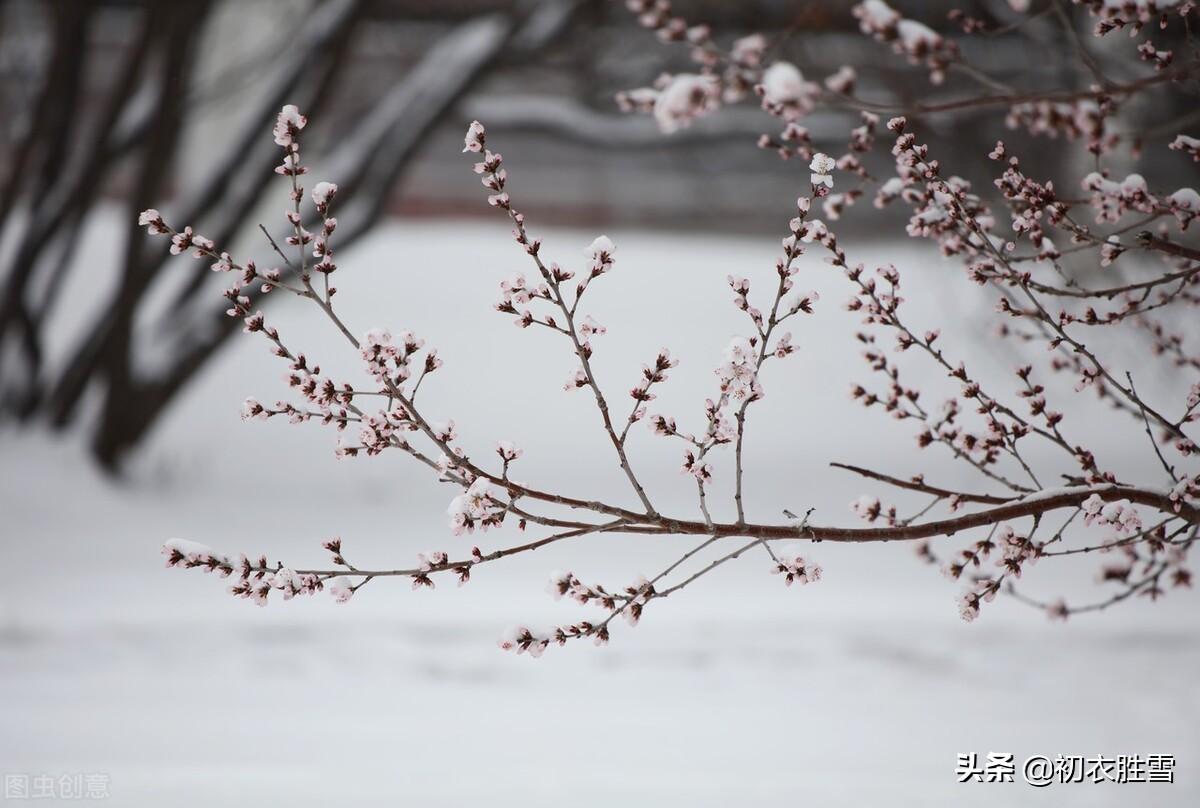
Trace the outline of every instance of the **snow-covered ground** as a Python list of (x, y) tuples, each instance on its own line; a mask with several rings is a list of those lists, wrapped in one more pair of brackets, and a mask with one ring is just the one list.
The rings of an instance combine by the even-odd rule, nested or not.
[[(956, 587), (902, 546), (812, 547), (825, 580), (788, 590), (753, 553), (648, 610), (639, 628), (617, 627), (608, 649), (578, 643), (535, 660), (499, 652), (494, 641), (509, 624), (577, 620), (581, 608), (545, 594), (547, 572), (568, 566), (586, 581), (622, 584), (663, 567), (689, 545), (686, 540), (604, 536), (480, 568), (464, 590), (443, 581), (431, 592), (377, 580), (342, 607), (323, 597), (258, 608), (224, 594), (222, 582), (196, 572), (165, 570), (157, 550), (165, 537), (180, 536), (230, 551), (262, 552), (298, 567), (326, 562), (319, 541), (338, 534), (359, 566), (408, 564), (420, 550), (469, 548), (447, 530), (444, 510), (452, 492), (401, 456), (335, 461), (331, 431), (239, 421), (240, 400), (282, 396), (282, 366), (255, 339), (237, 339), (165, 418), (122, 482), (96, 474), (78, 450), (35, 433), (0, 432), (0, 707), (0, 773), (109, 775), (111, 803), (128, 806), (469, 804), (610, 806), (619, 800), (662, 805), (1200, 805), (1200, 637), (1191, 593), (1056, 625), (1021, 605), (998, 600), (972, 625), (957, 618)], [(523, 447), (519, 478), (620, 501), (629, 499), (587, 396), (560, 391), (573, 365), (564, 347), (489, 310), (500, 277), (527, 269), (502, 226), (425, 222), (388, 226), (338, 261), (341, 310), (357, 331), (378, 325), (412, 329), (438, 348), (447, 365), (421, 389), (428, 411), (456, 419), (463, 444), (479, 457), (500, 437)], [(799, 282), (822, 291), (819, 313), (796, 324), (799, 355), (768, 370), (749, 432), (748, 511), (762, 521), (816, 506), (815, 521), (852, 523), (848, 502), (868, 487), (825, 464), (835, 459), (982, 488), (933, 455), (917, 455), (910, 430), (848, 403), (848, 383), (869, 378), (851, 340), (845, 281), (813, 256)], [(590, 311), (610, 332), (595, 340), (598, 372), (615, 399), (662, 344), (683, 361), (653, 407), (695, 428), (720, 350), (743, 325), (723, 278), (743, 273), (765, 289), (776, 250), (769, 241), (610, 232), (617, 244), (618, 271), (594, 284)], [(1174, 785), (956, 784), (956, 752), (1017, 756), (1174, 754), (1178, 761)], [(976, 351), (992, 342), (980, 325), (991, 304), (935, 255), (875, 244), (852, 259), (901, 265), (915, 320), (941, 326), (948, 349)], [(631, 448), (661, 511), (692, 514), (692, 489), (678, 473), (678, 447), (639, 429)], [(282, 300), (271, 311), (284, 335), (330, 368), (353, 368), (351, 356), (315, 312)], [(1082, 396), (1073, 401), (1071, 428), (1120, 436), (1100, 443), (1110, 459), (1154, 482), (1154, 458), (1126, 423), (1118, 431)], [(1096, 563), (1084, 559), (1073, 574), (1045, 563), (1026, 576), (1030, 594), (1083, 600), (1104, 594), (1090, 582)], [(576, 268), (592, 232), (542, 231), (549, 257)], [(1002, 344), (981, 363), (995, 371), (1015, 364)], [(473, 539), (490, 548), (514, 537), (509, 529)], [(97, 293), (86, 277), (69, 291), (78, 300)], [(913, 361), (913, 380), (943, 382)], [(718, 464), (717, 485), (729, 487), (729, 468)], [(69, 298), (59, 315), (68, 325), (75, 310)]]

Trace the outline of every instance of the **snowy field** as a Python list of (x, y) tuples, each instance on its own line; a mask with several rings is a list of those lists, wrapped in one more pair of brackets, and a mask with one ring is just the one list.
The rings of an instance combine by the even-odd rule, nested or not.
[[(7, 572), (0, 593), (0, 772), (34, 774), (104, 773), (114, 806), (523, 805), (654, 805), (1191, 806), (1200, 804), (1200, 643), (1194, 593), (1061, 623), (1001, 598), (970, 625), (957, 618), (957, 586), (914, 558), (911, 546), (812, 547), (825, 580), (788, 590), (755, 553), (650, 608), (636, 630), (619, 624), (607, 649), (578, 643), (535, 660), (501, 653), (494, 642), (514, 622), (542, 625), (579, 619), (582, 607), (550, 599), (544, 588), (550, 570), (568, 567), (586, 581), (618, 586), (668, 565), (692, 540), (602, 536), (481, 568), (461, 591), (442, 578), (433, 592), (377, 580), (341, 607), (325, 596), (256, 608), (204, 574), (162, 569), (161, 541), (176, 535), (229, 551), (263, 552), (296, 567), (326, 564), (320, 541), (339, 534), (357, 566), (408, 564), (420, 550), (470, 548), (447, 529), (444, 511), (452, 492), (399, 455), (337, 462), (330, 430), (239, 421), (240, 401), (249, 394), (270, 402), (283, 394), (282, 367), (258, 340), (241, 338), (224, 351), (159, 426), (123, 481), (96, 474), (80, 451), (35, 433), (0, 432), (0, 563)], [(561, 393), (573, 365), (565, 347), (490, 310), (500, 277), (528, 269), (502, 226), (421, 222), (387, 226), (340, 260), (338, 301), (353, 328), (411, 329), (438, 348), (447, 365), (421, 389), (428, 411), (456, 420), (463, 445), (478, 457), (502, 437), (524, 448), (518, 478), (619, 501), (629, 500), (587, 395)], [(869, 487), (826, 464), (838, 460), (982, 489), (935, 454), (917, 455), (911, 430), (849, 403), (848, 384), (870, 379), (850, 339), (846, 281), (813, 256), (798, 281), (823, 293), (818, 313), (793, 329), (801, 353), (765, 372), (766, 397), (750, 418), (747, 510), (758, 521), (816, 506), (816, 522), (852, 524), (848, 503)], [(721, 348), (745, 324), (731, 304), (725, 274), (744, 274), (765, 290), (777, 250), (771, 239), (741, 240), (615, 232), (617, 271), (595, 283), (589, 312), (610, 330), (595, 342), (600, 380), (616, 399), (662, 344), (682, 361), (653, 407), (696, 429)], [(1177, 783), (1113, 785), (956, 784), (956, 752), (1017, 756), (1175, 754)], [(928, 253), (878, 244), (850, 251), (851, 260), (900, 265), (915, 321), (939, 324), (951, 352), (995, 344), (979, 326), (992, 306), (953, 266)], [(678, 447), (639, 429), (630, 449), (661, 511), (692, 515), (692, 489), (678, 473)], [(271, 309), (283, 334), (331, 369), (354, 366), (326, 323), (298, 302), (281, 300)], [(1074, 568), (1034, 567), (1024, 584), (1031, 595), (1081, 601), (1102, 598), (1090, 557)], [(1106, 456), (1156, 482), (1154, 458), (1127, 423)], [(548, 257), (577, 268), (594, 233), (540, 230)], [(1080, 396), (1067, 429), (1107, 430), (1112, 418)], [(75, 300), (103, 293), (101, 281), (78, 276), (60, 315), (68, 333)], [(726, 455), (717, 463), (717, 516), (727, 516), (731, 473)], [(1017, 362), (1000, 344), (987, 359), (993, 375)], [(475, 538), (486, 550), (515, 538), (508, 530)], [(913, 356), (912, 380), (943, 384)]]

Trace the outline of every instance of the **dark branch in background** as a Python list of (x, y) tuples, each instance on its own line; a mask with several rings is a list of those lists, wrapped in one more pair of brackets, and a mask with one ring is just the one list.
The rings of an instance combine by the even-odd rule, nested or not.
[[(453, 103), (470, 88), (485, 66), (505, 52), (505, 44), (514, 31), (514, 21), (509, 15), (490, 15), (463, 23), (432, 47), (403, 81), (382, 99), (328, 160), (331, 174), (345, 179), (346, 196), (355, 200), (339, 217), (338, 241), (343, 249), (376, 224), (400, 174)], [(179, 342), (169, 353), (176, 359), (162, 375), (138, 382), (137, 397), (113, 402), (113, 422), (100, 432), (105, 442), (98, 446), (98, 456), (106, 463), (116, 462), (121, 452), (136, 443), (175, 396), (226, 339), (239, 329), (224, 313), (225, 306), (199, 300), (186, 308), (181, 300), (151, 328), (151, 339)], [(226, 218), (233, 230), (257, 201), (261, 186), (244, 205)], [(554, 19), (563, 20), (559, 3), (544, 3), (529, 17), (532, 22), (551, 12)], [(268, 142), (270, 156), (262, 185), (273, 176), (272, 169), (277, 160), (277, 148)], [(192, 269), (204, 278), (207, 268)], [(543, 40), (525, 38), (537, 46)]]
[[(97, 457), (107, 465), (116, 461), (118, 452), (153, 422), (147, 417), (140, 430), (138, 408), (150, 405), (155, 396), (144, 381), (126, 371), (138, 346), (132, 330), (138, 303), (158, 284), (167, 282), (167, 274), (159, 271), (168, 255), (160, 248), (129, 259), (145, 263), (147, 270), (126, 272), (115, 297), (126, 302), (125, 306), (111, 305), (102, 311), (48, 394), (51, 422), (58, 427), (69, 423), (83, 390), (99, 377), (106, 380), (101, 419), (94, 438)], [(270, 107), (254, 108), (240, 134), (234, 138), (214, 169), (194, 192), (182, 200), (179, 210), (200, 218), (214, 208), (235, 176), (240, 178), (222, 211), (222, 221), (216, 223), (219, 234), (232, 239), (241, 228), (237, 214), (243, 215), (256, 204), (273, 172), (272, 156), (249, 138), (250, 129), (264, 130), (271, 118)], [(296, 38), (296, 57), (286, 61), (270, 82), (267, 103), (294, 94), (318, 108), (329, 89), (347, 44), (361, 4), (356, 0), (338, 0), (325, 5)], [(180, 121), (154, 114), (155, 128), (178, 128)], [(203, 267), (191, 268), (198, 284)]]
[[(161, 272), (167, 253), (160, 246), (129, 240), (119, 286), (54, 376), (42, 374), (40, 345), (46, 316), (71, 264), (82, 221), (100, 200), (100, 186), (118, 162), (133, 152), (143, 164), (131, 208), (146, 208), (148, 195), (162, 200), (180, 129), (186, 125), (194, 72), (184, 55), (202, 31), (207, 0), (174, 4), (150, 3), (139, 12), (141, 32), (127, 54), (90, 137), (57, 181), (24, 191), (36, 206), (6, 274), (0, 313), (0, 342), (19, 336), (24, 346), (25, 368), (7, 372), (2, 409), (26, 419), (44, 411), (55, 427), (69, 425), (86, 390), (97, 387), (102, 409), (93, 434), (94, 455), (109, 468), (148, 431), (160, 414), (232, 331), (226, 318), (198, 293), (211, 273), (201, 266)], [(401, 173), (435, 127), (472, 86), (483, 68), (499, 59), (533, 59), (565, 29), (583, 0), (567, 0), (469, 19), (431, 47), (411, 72), (371, 108), (329, 159), (354, 204), (346, 210), (338, 236), (343, 248), (377, 224)], [(211, 170), (169, 207), (179, 219), (199, 222), (222, 243), (233, 243), (248, 231), (244, 224), (260, 202), (277, 160), (277, 149), (259, 135), (286, 100), (315, 113), (337, 85), (366, 0), (332, 0), (318, 4), (293, 36), (282, 60), (274, 61), (256, 105), (245, 114)], [(79, 107), (62, 101), (86, 54), (86, 15), (56, 14), (56, 45), (31, 130), (9, 176), (0, 217), (6, 218), (10, 208), (50, 144), (60, 150), (81, 125), (55, 119), (53, 113)], [(136, 325), (141, 303), (163, 284), (175, 289), (170, 305), (149, 326)], [(137, 358), (142, 345), (177, 343), (167, 366), (139, 372)], [(134, 97), (147, 92), (139, 77), (148, 73), (159, 100), (151, 104), (133, 104)], [(42, 275), (40, 304), (26, 309), (27, 290)], [(192, 27), (172, 38), (168, 32), (184, 16)], [(1, 362), (14, 353), (0, 350)], [(162, 95), (169, 82), (174, 96)], [(59, 133), (61, 145), (47, 134)]]
[[(0, 233), (4, 232), (11, 213), (20, 199), (27, 198), (36, 204), (30, 216), (36, 224), (41, 201), (59, 178), (73, 125), (72, 117), (79, 111), (78, 97), (84, 63), (79, 54), (84, 52), (91, 19), (90, 7), (73, 8), (67, 5), (55, 6), (53, 17), (54, 45), (29, 129), (14, 155), (0, 202)], [(33, 268), (29, 253), (41, 248), (45, 238), (25, 241), (7, 269), (0, 307), (0, 378), (17, 377), (15, 372), (5, 372), (4, 363), (17, 353), (4, 350), (9, 339), (18, 339), (25, 379), (32, 383), (41, 365), (41, 347), (37, 324), (25, 301), (26, 290)], [(4, 392), (5, 397), (13, 396), (17, 407), (28, 409), (27, 392)]]

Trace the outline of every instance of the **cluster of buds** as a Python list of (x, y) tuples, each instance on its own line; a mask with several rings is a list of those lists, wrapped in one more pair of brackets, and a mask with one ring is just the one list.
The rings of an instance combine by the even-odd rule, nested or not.
[[(469, 581), (471, 567), (485, 560), (478, 548), (472, 548), (471, 559), (452, 563), (444, 551), (429, 551), (417, 554), (417, 566), (407, 570), (367, 571), (356, 568), (343, 557), (341, 538), (326, 540), (321, 546), (330, 553), (332, 563), (340, 569), (298, 572), (278, 564), (270, 566), (265, 556), (252, 563), (243, 557), (232, 563), (232, 571), (239, 572), (240, 581), (231, 589), (234, 594), (264, 606), (272, 589), (280, 591), (284, 600), (326, 589), (338, 604), (348, 602), (359, 588), (378, 576), (402, 576), (410, 578), (413, 589), (434, 588), (433, 572), (453, 572), (460, 586)], [(196, 551), (194, 543), (172, 540), (163, 551), (168, 557), (168, 566), (205, 566), (206, 550)]]
[(878, 497), (864, 493), (854, 500), (850, 506), (852, 511), (860, 518), (869, 523), (873, 523), (882, 518), (889, 524), (895, 524), (897, 520), (897, 511), (894, 505), (885, 507)]
[(653, 584), (644, 577), (638, 577), (632, 584), (612, 593), (601, 585), (586, 585), (570, 572), (553, 572), (546, 589), (557, 601), (565, 597), (583, 605), (596, 605), (608, 613), (607, 617), (598, 623), (587, 620), (564, 626), (558, 626), (546, 632), (536, 631), (525, 626), (513, 626), (498, 641), (499, 648), (519, 654), (526, 653), (533, 657), (540, 657), (551, 643), (562, 646), (572, 639), (591, 637), (596, 645), (605, 645), (609, 639), (608, 623), (620, 614), (630, 626), (637, 626), (646, 605), (659, 595)]
[(821, 93), (821, 85), (805, 80), (800, 70), (792, 63), (780, 60), (775, 62), (763, 72), (761, 83), (755, 87), (762, 100), (762, 108), (770, 114), (787, 122), (792, 122), (810, 113), (815, 107)]
[(503, 440), (496, 443), (496, 454), (500, 457), (506, 469), (509, 464), (518, 459), (523, 455), (523, 450), (518, 449), (511, 441)]
[(907, 131), (907, 120), (901, 116), (888, 120), (887, 128), (897, 136), (892, 149), (897, 175), (882, 186), (875, 200), (876, 207), (882, 207), (896, 199), (901, 199), (914, 209), (905, 231), (912, 237), (936, 241), (944, 255), (974, 255), (987, 250), (989, 241), (995, 238), (990, 232), (995, 222), (983, 201), (971, 191), (971, 183), (960, 177), (941, 178), (939, 161), (930, 157), (928, 146), (917, 142), (915, 134)]
[[(1024, 365), (1016, 369), (1016, 375), (1025, 383), (1025, 388), (1017, 392), (1018, 396), (1025, 399), (1031, 415), (1042, 418), (1047, 427), (1054, 429), (1063, 419), (1063, 413), (1047, 408), (1047, 403), (1044, 386), (1031, 381), (1032, 366)], [(1088, 454), (1088, 463), (1094, 467), (1094, 462)]]
[(810, 160), (814, 152), (809, 130), (795, 121), (788, 121), (777, 138), (767, 134), (762, 134), (759, 138), (757, 144), (759, 148), (774, 150), (781, 159), (788, 160), (795, 157), (805, 160)]
[(946, 563), (942, 566), (941, 571), (944, 576), (952, 580), (959, 580), (965, 571), (969, 569), (978, 569), (995, 548), (996, 544), (993, 540), (993, 533), (974, 542), (970, 546), (960, 549), (953, 560)]
[(853, 94), (858, 78), (856, 70), (851, 66), (843, 65), (837, 71), (826, 78), (824, 84), (829, 91), (838, 95), (849, 96)]
[(723, 395), (738, 401), (760, 399), (765, 395), (758, 381), (758, 337), (733, 337), (724, 351), (724, 360), (714, 371), (720, 381), (720, 390)]
[[(674, 14), (670, 0), (626, 0), (626, 7), (637, 16), (638, 23), (643, 27), (653, 30), (663, 43), (686, 42), (696, 48), (702, 48), (711, 41), (711, 32), (707, 25), (692, 26), (683, 18)], [(710, 57), (698, 52), (693, 58), (703, 63), (709, 63)]]
[[(303, 189), (298, 182), (299, 177), (308, 173), (308, 168), (302, 164), (300, 157), (300, 133), (307, 124), (307, 118), (293, 105), (285, 105), (278, 115), (274, 130), (275, 143), (284, 148), (284, 157), (282, 163), (274, 168), (276, 173), (291, 178), (292, 188), (291, 195), (294, 207), (286, 212), (286, 216), (292, 227), (292, 233), (285, 238), (286, 243), (303, 251), (313, 239), (313, 235), (304, 228), (300, 208), (303, 197)], [(308, 281), (307, 271), (304, 271), (304, 281)]]
[(586, 585), (571, 572), (556, 571), (551, 575), (546, 589), (557, 601), (565, 597), (582, 605), (595, 605), (613, 614), (620, 613), (631, 626), (636, 626), (639, 621), (645, 605), (657, 595), (655, 588), (644, 576), (640, 576), (631, 584), (615, 592), (611, 592), (601, 585)]
[(482, 153), (484, 159), (474, 164), (474, 172), (481, 175), (481, 182), (490, 193), (487, 204), (507, 210), (510, 206), (509, 195), (504, 191), (507, 180), (507, 173), (503, 166), (502, 154), (492, 152), (486, 148), (486, 131), (478, 121), (472, 121), (464, 138), (463, 152)]
[(890, 43), (897, 54), (904, 55), (913, 65), (922, 64), (930, 71), (930, 81), (936, 85), (943, 82), (947, 68), (959, 58), (957, 46), (920, 22), (906, 18), (882, 0), (865, 0), (853, 7), (852, 12), (859, 21), (861, 31), (881, 42)]
[(601, 585), (586, 585), (570, 571), (556, 571), (551, 573), (547, 586), (547, 590), (557, 601), (565, 597), (583, 605), (588, 605), (594, 603), (607, 610), (614, 610), (617, 606), (619, 599), (617, 595), (610, 593)]
[[(639, 24), (653, 31), (661, 42), (685, 44), (699, 73), (660, 77), (654, 85), (616, 93), (616, 103), (624, 111), (652, 112), (665, 133), (687, 125), (697, 115), (706, 113), (722, 102), (731, 103), (740, 100), (758, 83), (768, 45), (766, 37), (757, 33), (736, 39), (726, 51), (714, 42), (711, 29), (705, 25), (689, 25), (685, 19), (675, 14), (669, 0), (627, 0), (626, 5), (634, 13)], [(690, 97), (693, 91), (699, 92), (699, 97)], [(684, 79), (682, 84), (675, 83), (678, 78)], [(698, 77), (704, 84), (695, 83)]]
[[(517, 308), (527, 306), (534, 298), (550, 300), (549, 287), (544, 283), (535, 287), (527, 285), (525, 275), (518, 273), (500, 282), (501, 300), (494, 305), (495, 309), (502, 313), (514, 315), (514, 323), (521, 328), (527, 328), (537, 322), (556, 329), (558, 325), (553, 315), (548, 315), (540, 322), (529, 308)], [(570, 273), (562, 273), (560, 277), (565, 280), (570, 278)], [(552, 269), (557, 272), (557, 265)]]
[(1112, 528), (1118, 536), (1132, 536), (1141, 532), (1143, 526), (1139, 513), (1129, 501), (1124, 499), (1107, 502), (1094, 494), (1081, 505), (1084, 513), (1084, 524), (1089, 525), (1095, 523)]
[[(577, 286), (576, 295), (578, 299), (587, 288), (591, 281), (611, 271), (615, 263), (615, 247), (611, 239), (604, 235), (596, 237), (583, 251), (588, 260), (588, 271)], [(573, 276), (568, 275), (567, 279)]]
[[(193, 232), (191, 227), (187, 226), (184, 230), (172, 236), (169, 250), (172, 255), (180, 255), (191, 249), (194, 257), (202, 258), (210, 254), (214, 249), (214, 243), (209, 239)], [(151, 232), (158, 232), (162, 221), (157, 211), (151, 210), (143, 211), (139, 218), (139, 223), (146, 225)]]
[(296, 106), (288, 104), (283, 107), (277, 117), (273, 130), (274, 142), (287, 150), (298, 149), (300, 132), (306, 127), (308, 121), (306, 116), (302, 115)]
[(227, 252), (218, 253), (214, 241), (193, 232), (190, 226), (178, 232), (171, 228), (157, 209), (150, 208), (140, 212), (137, 225), (145, 227), (150, 235), (169, 235), (171, 244), (169, 250), (171, 254), (178, 255), (190, 251), (195, 259), (216, 259), (210, 268), (215, 272), (234, 273), (238, 280), (234, 287), (225, 291), (225, 296), (234, 302), (234, 310), (229, 312), (230, 316), (245, 317), (249, 310), (250, 300), (242, 294), (242, 289), (257, 279), (265, 281), (261, 291), (265, 293), (271, 291), (280, 278), (280, 271), (276, 269), (263, 273), (258, 272), (253, 262), (248, 262), (245, 267), (237, 266)]
[(999, 140), (991, 154), (995, 160), (1005, 159), (1005, 169), (1002, 175), (994, 181), (994, 185), (1003, 195), (1011, 210), (1012, 230), (1018, 237), (1028, 234), (1031, 241), (1043, 239), (1042, 221), (1056, 227), (1061, 223), (1067, 211), (1066, 207), (1059, 199), (1052, 183), (1040, 183), (1021, 172), (1018, 156), (1009, 155), (1003, 142)]
[[(821, 88), (814, 83), (805, 81), (799, 70), (790, 63), (779, 60), (764, 72), (762, 83), (756, 89), (762, 97), (762, 107), (766, 112), (784, 121), (783, 130), (777, 138), (767, 134), (761, 135), (757, 143), (760, 148), (775, 150), (781, 158), (786, 160), (796, 156), (811, 160), (813, 194), (819, 197), (829, 195), (833, 183), (830, 173), (834, 167), (857, 174), (865, 179), (868, 175), (858, 155), (870, 150), (874, 140), (873, 131), (878, 118), (869, 112), (862, 113), (864, 124), (852, 130), (848, 153), (835, 161), (823, 154), (814, 152), (808, 129), (798, 123), (799, 119), (811, 112), (821, 97)], [(857, 75), (852, 67), (845, 66), (824, 81), (830, 92), (839, 95), (852, 94)], [(861, 190), (841, 195), (824, 203), (827, 215), (836, 219), (839, 212), (861, 195)]]
[(498, 641), (498, 645), (502, 650), (513, 651), (517, 654), (527, 653), (532, 657), (536, 658), (541, 656), (554, 638), (536, 634), (530, 629), (524, 626), (514, 626), (506, 632), (504, 636)]
[(331, 216), (331, 204), (338, 190), (337, 185), (329, 182), (317, 182), (312, 191), (312, 198), (318, 213), (322, 218), (322, 227), (320, 233), (314, 240), (312, 254), (319, 262), (312, 267), (314, 271), (327, 275), (335, 271), (337, 267), (333, 260), (333, 252), (329, 245), (329, 240), (337, 226), (337, 219)]
[(1143, 42), (1138, 46), (1137, 51), (1140, 59), (1145, 62), (1150, 63), (1156, 71), (1163, 71), (1172, 64), (1174, 55), (1173, 51), (1160, 49), (1148, 40)]
[(972, 588), (962, 594), (959, 599), (959, 613), (964, 621), (971, 622), (979, 616), (982, 603), (992, 602), (1000, 588), (1000, 580), (983, 577), (975, 580)]
[(676, 422), (674, 418), (660, 414), (650, 416), (648, 423), (654, 434), (661, 436), (674, 436), (679, 434)]
[[(684, 73), (663, 78), (656, 89), (652, 111), (653, 117), (663, 133), (670, 134), (687, 127), (695, 120), (712, 112), (720, 106), (721, 89), (719, 80), (712, 75)], [(641, 97), (645, 98), (645, 88), (639, 92)]]
[(1137, 34), (1145, 26), (1156, 22), (1161, 27), (1166, 29), (1170, 13), (1174, 13), (1185, 19), (1194, 7), (1194, 3), (1189, 0), (1075, 0), (1076, 4), (1084, 5), (1093, 16), (1098, 18), (1094, 31), (1095, 36), (1100, 37), (1113, 31), (1129, 27), (1131, 36)]
[[(807, 131), (793, 123), (788, 124), (782, 135), (782, 144), (765, 135), (760, 138), (759, 146), (765, 148), (775, 148), (783, 159), (788, 159), (795, 154), (810, 160), (810, 191), (813, 197), (823, 198), (822, 207), (826, 217), (832, 220), (838, 220), (844, 211), (864, 195), (861, 187), (833, 194), (833, 169), (856, 175), (865, 183), (871, 178), (861, 157), (873, 148), (875, 141), (875, 132), (879, 119), (877, 115), (864, 111), (860, 113), (863, 123), (851, 130), (846, 152), (835, 160), (824, 153), (813, 150)], [(792, 145), (791, 140), (798, 140), (800, 145)], [(807, 206), (802, 206), (803, 213), (807, 214)]]
[(424, 341), (409, 331), (401, 331), (396, 340), (388, 329), (371, 329), (360, 340), (360, 355), (372, 377), (383, 384), (400, 387), (411, 377), (415, 364), (424, 373), (434, 372), (443, 364), (434, 351), (430, 351), (422, 363), (414, 363), (414, 357), (424, 345)]
[(563, 390), (567, 392), (572, 392), (581, 388), (588, 386), (589, 382), (586, 372), (582, 368), (574, 371), (563, 385)]
[(705, 442), (709, 445), (722, 445), (730, 443), (736, 438), (736, 426), (732, 419), (726, 414), (722, 402), (711, 399), (705, 399), (705, 415), (706, 423)]
[(1009, 129), (1023, 129), (1034, 135), (1055, 138), (1061, 136), (1068, 140), (1083, 139), (1090, 153), (1098, 155), (1110, 153), (1117, 145), (1119, 137), (1107, 130), (1106, 123), (1117, 111), (1115, 102), (1109, 96), (1096, 99), (1087, 99), (1071, 102), (1060, 102), (1043, 100), (1020, 103), (1010, 108), (1006, 121)]
[(1175, 505), (1176, 512), (1180, 511), (1188, 499), (1200, 499), (1200, 474), (1190, 477), (1185, 477), (1179, 480), (1172, 488), (1169, 494), (1169, 498)]
[[(867, 273), (864, 266), (860, 264), (846, 270), (847, 277), (857, 285), (857, 290), (845, 305), (846, 310), (863, 314), (863, 324), (899, 325), (898, 310), (904, 299), (899, 295), (901, 278), (898, 270), (891, 264), (881, 267), (876, 267), (873, 273)], [(884, 358), (876, 355), (869, 342), (864, 356), (876, 370), (885, 370), (879, 364)], [(898, 350), (906, 350), (912, 343), (913, 337), (909, 332), (902, 330), (898, 332)]]
[(650, 390), (656, 384), (664, 382), (668, 379), (667, 371), (679, 365), (678, 360), (671, 357), (668, 349), (662, 348), (658, 353), (652, 365), (643, 365), (641, 378), (629, 391), (630, 397), (636, 402), (634, 410), (630, 418), (630, 423), (636, 422), (642, 419), (646, 412), (645, 405), (657, 397)]
[(790, 586), (797, 581), (802, 585), (820, 580), (822, 575), (822, 567), (805, 559), (796, 548), (788, 548), (775, 553), (776, 562), (771, 570), (771, 574), (780, 574), (784, 576), (785, 585)]
[[(435, 585), (430, 573), (445, 566), (448, 562), (449, 558), (448, 554), (443, 551), (428, 551), (416, 554), (419, 572), (411, 576), (412, 580), (411, 589), (416, 590), (423, 588), (434, 589)], [(460, 577), (460, 585), (466, 582), (467, 578)]]
[(505, 632), (497, 643), (499, 648), (506, 651), (512, 651), (518, 655), (526, 654), (534, 658), (540, 657), (551, 643), (562, 646), (569, 640), (591, 637), (596, 646), (606, 645), (610, 638), (607, 622), (598, 624), (585, 620), (571, 625), (555, 627), (547, 632), (537, 631), (521, 625), (512, 627)]
[(601, 336), (607, 333), (607, 329), (595, 320), (591, 315), (586, 315), (578, 327), (578, 333), (582, 340), (582, 344), (585, 346), (585, 353), (590, 356), (591, 353), (589, 341), (592, 336)]
[(471, 534), (477, 527), (485, 532), (491, 527), (498, 527), (503, 521), (506, 509), (501, 499), (502, 494), (488, 479), (481, 477), (476, 479), (451, 501), (447, 511), (450, 518), (449, 524), (454, 535)]
[[(681, 473), (689, 474), (702, 484), (712, 479), (712, 468), (711, 464), (704, 462), (705, 451), (703, 447), (698, 453), (690, 449), (685, 450), (683, 461), (680, 469)], [(733, 437), (728, 437), (725, 442), (729, 442)]]
[(1043, 544), (1016, 533), (1010, 525), (1003, 525), (999, 531), (998, 541), (1001, 551), (1001, 557), (997, 559), (996, 566), (1001, 567), (1006, 573), (1017, 578), (1021, 577), (1022, 565), (1026, 563), (1033, 564), (1043, 555)]
[(285, 601), (299, 595), (311, 595), (323, 589), (323, 583), (317, 575), (309, 573), (298, 573), (281, 565), (270, 566), (265, 556), (253, 562), (242, 554), (234, 558), (214, 551), (205, 545), (181, 539), (171, 539), (164, 543), (162, 551), (168, 568), (201, 569), (206, 572), (215, 572), (222, 577), (236, 577), (235, 581), (229, 588), (230, 594), (250, 600), (260, 606), (265, 606), (272, 591), (277, 591)]
[(1126, 212), (1136, 211), (1147, 214), (1166, 213), (1174, 215), (1180, 224), (1181, 229), (1185, 229), (1200, 213), (1200, 193), (1189, 187), (1181, 188), (1168, 195), (1160, 197), (1151, 192), (1144, 177), (1139, 174), (1130, 174), (1120, 181), (1113, 180), (1098, 172), (1092, 172), (1082, 180), (1082, 187), (1092, 193), (1090, 203), (1096, 214), (1096, 222), (1118, 222)]
[(1099, 172), (1091, 172), (1081, 181), (1082, 188), (1095, 194), (1091, 205), (1097, 210), (1097, 221), (1116, 222), (1127, 211), (1134, 210), (1146, 213), (1153, 212), (1157, 202), (1150, 193), (1145, 178), (1139, 174), (1130, 174), (1120, 181), (1111, 180)]
[[(412, 427), (400, 411), (395, 414), (383, 411), (369, 414), (363, 413), (359, 437), (361, 447), (352, 448), (360, 448), (369, 456), (376, 456), (393, 445), (393, 436), (398, 427), (402, 429)], [(343, 451), (340, 456), (347, 456), (345, 450), (352, 447), (343, 447)]]

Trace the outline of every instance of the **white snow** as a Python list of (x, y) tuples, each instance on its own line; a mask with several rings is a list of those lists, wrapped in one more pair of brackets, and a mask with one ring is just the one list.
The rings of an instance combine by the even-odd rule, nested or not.
[(614, 254), (615, 250), (613, 243), (606, 235), (600, 235), (594, 239), (584, 251), (589, 257), (596, 258), (602, 253)]
[(941, 41), (941, 36), (924, 24), (910, 19), (901, 19), (897, 24), (897, 32), (900, 40), (906, 48), (914, 49), (922, 47), (935, 48)]
[(870, 33), (876, 30), (889, 28), (898, 24), (902, 19), (901, 15), (882, 0), (865, 0), (856, 7), (861, 13), (865, 33)]
[(1191, 188), (1181, 188), (1171, 194), (1168, 198), (1169, 202), (1179, 208), (1190, 211), (1200, 212), (1200, 194)]
[(177, 551), (185, 557), (196, 557), (214, 554), (212, 549), (206, 545), (197, 542), (176, 538), (170, 538), (164, 544), (164, 549)]
[(783, 61), (776, 61), (763, 74), (762, 81), (764, 92), (764, 96), (768, 102), (775, 104), (784, 104), (800, 100), (809, 92), (808, 87), (799, 69), (793, 64)]

